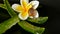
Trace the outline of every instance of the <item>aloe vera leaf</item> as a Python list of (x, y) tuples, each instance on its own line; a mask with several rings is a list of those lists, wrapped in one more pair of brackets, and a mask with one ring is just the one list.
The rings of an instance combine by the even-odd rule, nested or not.
[(34, 34), (38, 34), (36, 33), (42, 34), (44, 32), (45, 28), (41, 27), (38, 27), (31, 24), (25, 21), (21, 21), (17, 23), (24, 29), (29, 32), (33, 33)]
[[(11, 12), (9, 12), (10, 14), (14, 16), (15, 15), (11, 14)], [(36, 29), (37, 29), (37, 28), (36, 27)], [(41, 29), (42, 29), (42, 28), (41, 27)], [(43, 29), (44, 29), (44, 28), (43, 27)], [(39, 30), (39, 29), (38, 28), (38, 30)], [(38, 32), (38, 31), (37, 30), (37, 32)]]
[(3, 0), (4, 2), (4, 4), (7, 9), (7, 10), (11, 17), (15, 16), (16, 15), (17, 15), (11, 7), (8, 1), (9, 0)]
[(0, 4), (0, 7), (7, 10), (7, 9), (4, 4)]
[(30, 19), (30, 18), (26, 20), (31, 22), (34, 23), (42, 24), (45, 23), (48, 19), (48, 17), (41, 17), (34, 19)]
[(18, 22), (19, 22), (19, 18), (18, 20), (17, 16), (14, 17), (9, 19), (5, 21), (0, 24), (0, 34), (4, 33), (5, 31), (9, 29)]

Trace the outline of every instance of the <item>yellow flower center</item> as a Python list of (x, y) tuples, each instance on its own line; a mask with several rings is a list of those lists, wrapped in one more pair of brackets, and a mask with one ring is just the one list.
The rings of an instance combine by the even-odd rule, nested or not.
[(32, 4), (28, 4), (25, 0), (22, 0), (22, 9), (23, 7), (22, 16), (23, 18), (27, 15), (29, 10), (32, 6)]

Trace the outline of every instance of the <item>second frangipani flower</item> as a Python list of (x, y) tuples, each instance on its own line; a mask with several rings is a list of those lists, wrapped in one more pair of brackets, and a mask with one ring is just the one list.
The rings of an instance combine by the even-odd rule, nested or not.
[(12, 10), (13, 9), (18, 12), (19, 12), (19, 15), (18, 15), (21, 20), (26, 20), (28, 17), (33, 18), (38, 18), (39, 16), (39, 15), (37, 10), (35, 10), (38, 6), (39, 5), (39, 1), (31, 1), (29, 4), (29, 0), (20, 0), (21, 5), (17, 4), (13, 4), (12, 6)]

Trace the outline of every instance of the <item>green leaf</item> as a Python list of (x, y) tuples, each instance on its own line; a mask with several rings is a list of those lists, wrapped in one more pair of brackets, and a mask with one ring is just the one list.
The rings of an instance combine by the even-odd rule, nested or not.
[(38, 27), (31, 24), (25, 21), (22, 21), (18, 23), (22, 28), (29, 32), (33, 33), (34, 34), (38, 34), (36, 33), (42, 34), (44, 32), (45, 28), (41, 27)]
[(6, 6), (7, 10), (11, 17), (15, 16), (16, 15), (17, 15), (11, 7), (8, 1), (9, 0), (4, 0), (4, 5)]
[(15, 17), (9, 19), (5, 21), (0, 24), (0, 34), (4, 33), (5, 31), (9, 29), (18, 22), (19, 22), (19, 18), (18, 20), (17, 16), (13, 16)]
[(0, 4), (0, 7), (7, 10), (7, 9), (4, 4)]
[(30, 19), (30, 18), (26, 20), (31, 22), (34, 23), (42, 24), (45, 23), (48, 19), (48, 17), (41, 17), (34, 19)]

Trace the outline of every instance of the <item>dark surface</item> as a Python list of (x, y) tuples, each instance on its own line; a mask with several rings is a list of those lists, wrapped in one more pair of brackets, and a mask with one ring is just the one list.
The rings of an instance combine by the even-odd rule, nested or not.
[[(60, 0), (39, 0), (40, 1), (40, 5), (42, 5), (42, 7), (37, 9), (39, 12), (40, 13), (40, 16), (48, 16), (50, 18), (48, 19), (48, 23), (43, 24), (42, 26), (46, 28), (46, 29), (45, 31), (44, 34), (60, 34)], [(11, 29), (5, 32), (5, 34), (9, 34), (10, 33), (10, 34), (14, 34), (14, 32), (19, 31), (20, 28), (21, 28), (22, 31), (23, 33), (25, 32), (27, 34), (27, 32), (20, 27), (17, 24), (14, 26)], [(14, 0), (12, 1), (12, 0), (10, 0), (10, 3), (19, 3), (19, 1)], [(1, 2), (1, 0), (0, 1)], [(15, 34), (16, 34), (16, 33)], [(29, 34), (29, 33), (28, 34)]]
[(47, 6), (46, 9), (48, 13), (49, 19), (48, 18), (47, 30), (46, 29), (45, 34), (60, 34), (60, 0), (41, 0), (41, 2), (42, 4)]

